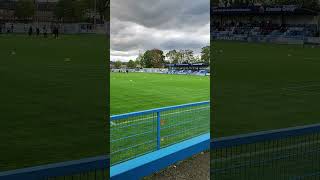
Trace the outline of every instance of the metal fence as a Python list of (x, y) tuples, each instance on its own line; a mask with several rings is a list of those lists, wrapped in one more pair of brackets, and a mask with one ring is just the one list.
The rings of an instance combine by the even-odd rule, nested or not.
[(155, 109), (119, 115), (111, 116), (111, 129), (110, 134), (111, 156), (111, 165), (116, 164), (159, 149), (209, 132), (210, 130), (210, 104), (209, 100), (204, 102), (201, 102)]
[(105, 180), (109, 179), (109, 156), (100, 156), (98, 157), (88, 158), (80, 160), (51, 164), (27, 168), (20, 169), (9, 171), (4, 172), (0, 172), (0, 180)]
[(223, 180), (242, 179), (251, 180), (262, 179), (298, 179), (320, 179), (320, 124), (312, 125), (285, 129), (269, 131), (237, 136), (227, 137), (215, 139), (211, 141), (211, 179)]

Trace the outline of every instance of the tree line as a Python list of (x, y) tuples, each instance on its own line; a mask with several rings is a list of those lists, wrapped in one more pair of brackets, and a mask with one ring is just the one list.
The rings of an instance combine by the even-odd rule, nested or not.
[[(91, 13), (95, 17), (95, 10), (99, 17), (102, 22), (106, 19), (109, 19), (109, 10), (110, 0), (59, 0), (55, 5), (53, 9), (54, 17), (55, 15), (56, 20), (61, 21), (70, 21), (74, 22), (79, 21), (83, 21), (87, 20)], [(34, 17), (37, 10), (37, 2), (34, 0), (17, 0), (15, 8), (15, 15), (18, 19), (23, 20), (30, 20)], [(46, 3), (45, 1), (41, 3)]]
[(171, 50), (166, 53), (159, 49), (154, 49), (148, 50), (141, 54), (134, 60), (130, 60), (127, 62), (123, 62), (119, 60), (112, 62), (115, 68), (119, 69), (123, 65), (124, 65), (128, 68), (132, 69), (137, 68), (162, 68), (167, 64), (179, 64), (200, 63), (204, 63), (210, 65), (210, 46), (206, 46), (201, 49), (201, 53), (200, 56), (195, 56), (193, 51), (188, 49), (184, 50)]

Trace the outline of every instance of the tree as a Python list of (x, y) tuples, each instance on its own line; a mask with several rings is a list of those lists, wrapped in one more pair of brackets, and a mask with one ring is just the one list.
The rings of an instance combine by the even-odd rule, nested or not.
[(34, 16), (35, 12), (35, 5), (33, 1), (34, 0), (19, 0), (16, 5), (15, 14), (16, 17), (20, 19), (28, 19)]
[(90, 3), (86, 0), (75, 0), (77, 1), (73, 1), (73, 7), (70, 7), (73, 9), (73, 13), (71, 18), (73, 18), (75, 20), (80, 21), (85, 20), (86, 16), (85, 16), (88, 11), (88, 10), (90, 7)]
[(138, 65), (138, 63), (141, 67), (145, 67), (144, 60), (144, 55), (140, 53), (136, 59), (136, 65)]
[(179, 54), (176, 50), (173, 50), (169, 51), (166, 55), (166, 56), (169, 61), (169, 63), (176, 64), (179, 62)]
[(202, 61), (201, 58), (201, 56), (195, 56), (193, 62), (193, 63), (197, 63)]
[(149, 49), (148, 51), (145, 52), (143, 56), (143, 59), (141, 59), (141, 63), (143, 66), (143, 67), (147, 68), (151, 68), (153, 67), (152, 62), (153, 57), (152, 56), (152, 51), (151, 53)]
[(182, 64), (184, 61), (183, 50), (179, 50), (176, 54), (177, 60), (179, 62), (176, 62)]
[(219, 0), (210, 0), (211, 6), (218, 6), (219, 4)]
[(136, 65), (134, 61), (133, 60), (129, 60), (128, 64), (127, 62), (127, 67), (131, 69), (137, 68), (136, 67)]
[(194, 60), (193, 51), (191, 50), (187, 50), (189, 49), (183, 51), (184, 53), (184, 59), (185, 63), (192, 63)]
[(178, 63), (192, 63), (194, 60), (193, 51), (191, 50), (185, 49), (187, 50), (180, 50), (178, 53), (177, 51)]
[(118, 61), (115, 62), (114, 65), (116, 69), (120, 69), (122, 65), (122, 62), (118, 60)]
[(110, 0), (80, 0), (78, 1), (82, 1), (86, 4), (87, 10), (95, 13), (95, 9), (96, 10), (100, 17), (101, 22), (102, 21), (105, 20), (109, 20), (109, 14)]
[(101, 21), (107, 18), (108, 20), (109, 18), (109, 14), (110, 0), (97, 0), (97, 9), (100, 16), (100, 19)]
[(56, 5), (56, 7), (54, 13), (57, 18), (63, 21), (80, 21), (84, 19), (87, 11), (90, 7), (90, 2), (87, 0), (59, 0)]
[(104, 7), (105, 7), (105, 12), (104, 13), (105, 17), (105, 21), (107, 19), (109, 22), (110, 20), (110, 0), (106, 0), (106, 3)]
[(318, 0), (302, 0), (302, 6), (310, 9), (319, 10), (320, 8), (320, 1)]
[(153, 50), (148, 50), (144, 53), (143, 64), (144, 64), (146, 68), (160, 68), (164, 66), (165, 62), (164, 60), (165, 56), (163, 55), (163, 51), (158, 49), (151, 49)]
[(141, 63), (139, 59), (137, 58), (134, 62), (136, 67), (140, 68), (141, 67)]
[(56, 5), (56, 7), (54, 13), (57, 18), (61, 20), (68, 18), (72, 18), (74, 13), (73, 12), (73, 5), (72, 0), (59, 0)]
[(201, 60), (206, 63), (209, 64), (210, 64), (210, 46), (206, 46), (202, 48), (201, 55)]

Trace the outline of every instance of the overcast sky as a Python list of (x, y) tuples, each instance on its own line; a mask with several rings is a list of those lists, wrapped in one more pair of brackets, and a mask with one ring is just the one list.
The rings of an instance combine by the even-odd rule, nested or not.
[(110, 5), (111, 9), (111, 22), (110, 26), (111, 30), (111, 57), (111, 61), (119, 60), (126, 61), (131, 59), (135, 60), (139, 53), (139, 51), (142, 53), (149, 49), (157, 48), (166, 52), (173, 49), (179, 50), (182, 49), (192, 49), (196, 54), (200, 54), (201, 48), (210, 44), (210, 11), (209, 0), (141, 0), (137, 1), (129, 0), (112, 0)]

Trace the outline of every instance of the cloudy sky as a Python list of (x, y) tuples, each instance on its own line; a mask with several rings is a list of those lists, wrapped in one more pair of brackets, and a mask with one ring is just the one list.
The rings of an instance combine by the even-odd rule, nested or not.
[(142, 53), (149, 49), (157, 48), (166, 52), (173, 49), (179, 50), (182, 49), (190, 49), (194, 51), (197, 56), (200, 52), (202, 47), (210, 44), (210, 8), (209, 4), (210, 0), (141, 0), (137, 1), (131, 0), (113, 0), (110, 5), (111, 9), (111, 22), (110, 26), (111, 30), (111, 61), (119, 60), (126, 61), (136, 58), (140, 52)]

